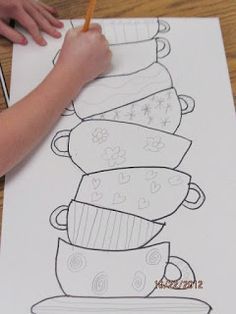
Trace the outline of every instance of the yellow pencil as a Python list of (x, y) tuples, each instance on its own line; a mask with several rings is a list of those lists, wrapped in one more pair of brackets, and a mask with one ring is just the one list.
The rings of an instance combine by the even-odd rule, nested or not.
[(89, 3), (85, 19), (85, 22), (83, 27), (83, 31), (86, 32), (87, 32), (90, 26), (90, 24), (92, 17), (93, 17), (96, 5), (96, 0), (89, 0)]

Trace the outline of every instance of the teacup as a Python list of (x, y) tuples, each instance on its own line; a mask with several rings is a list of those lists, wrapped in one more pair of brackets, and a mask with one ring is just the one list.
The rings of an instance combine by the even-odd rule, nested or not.
[(141, 167), (139, 168), (124, 168), (93, 173), (83, 176), (78, 188), (75, 199), (81, 202), (87, 202), (93, 205), (120, 211), (140, 216), (152, 221), (159, 220), (174, 214), (182, 205), (192, 210), (200, 208), (205, 203), (205, 194), (197, 184), (193, 183), (190, 175), (180, 171), (165, 168), (153, 167)]
[(117, 108), (113, 109), (102, 114), (96, 114), (88, 119), (95, 120), (101, 120), (118, 121), (130, 123), (155, 129), (160, 130), (171, 133), (175, 133), (181, 123), (183, 116), (192, 112), (195, 107), (195, 103), (194, 99), (189, 96), (185, 95), (178, 95), (175, 88), (170, 88), (163, 91), (158, 92), (146, 98), (136, 102)]
[(51, 147), (56, 154), (63, 157), (69, 157), (84, 173), (90, 173), (104, 170), (108, 170), (129, 167), (165, 167), (173, 169), (179, 165), (190, 147), (192, 142), (188, 139), (181, 136), (175, 135), (165, 132), (129, 123), (111, 121), (95, 120), (88, 120), (81, 123), (72, 130), (63, 130), (57, 133), (53, 139)]
[(165, 242), (156, 244), (137, 249), (115, 251), (91, 249), (84, 248), (70, 244), (59, 238), (56, 260), (56, 275), (60, 286), (63, 292), (67, 295), (84, 297), (88, 296), (93, 297), (103, 297), (126, 296), (135, 297), (148, 296), (156, 287), (156, 282), (168, 278), (169, 267), (176, 267), (177, 276), (176, 280), (188, 280), (195, 281), (195, 276), (189, 264), (183, 260), (176, 257), (170, 257), (170, 242)]
[[(59, 230), (67, 231), (68, 237), (72, 245), (94, 249), (123, 250), (127, 250), (141, 247), (146, 245), (160, 233), (165, 225), (165, 224), (153, 222), (135, 215), (129, 214), (122, 212), (99, 207), (73, 200), (72, 200), (69, 206), (60, 206), (50, 215), (50, 221), (53, 227)], [(66, 214), (66, 221), (62, 223), (62, 218)]]

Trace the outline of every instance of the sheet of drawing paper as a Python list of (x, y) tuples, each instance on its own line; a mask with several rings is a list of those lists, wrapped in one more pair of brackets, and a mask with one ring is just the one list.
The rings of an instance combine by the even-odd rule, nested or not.
[[(86, 86), (78, 98), (74, 100), (49, 135), (33, 154), (6, 177), (0, 265), (0, 312), (6, 314), (18, 314), (121, 313), (175, 313), (214, 314), (231, 313), (235, 307), (236, 258), (235, 245), (236, 231), (235, 227), (236, 177), (235, 113), (222, 37), (218, 19), (183, 18), (179, 19), (169, 18), (162, 19), (147, 19), (101, 20), (104, 32), (108, 37), (113, 54), (112, 68), (96, 80)], [(29, 39), (28, 47), (14, 46), (12, 69), (11, 100), (12, 105), (38, 85), (57, 61), (64, 38), (57, 40), (47, 37), (48, 47), (40, 48)], [(64, 36), (68, 29), (81, 25), (81, 21), (65, 21)]]

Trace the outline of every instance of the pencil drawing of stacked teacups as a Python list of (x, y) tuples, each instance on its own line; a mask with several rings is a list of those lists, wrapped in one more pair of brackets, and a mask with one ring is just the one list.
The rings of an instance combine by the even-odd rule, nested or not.
[[(204, 193), (188, 174), (176, 169), (181, 163), (191, 146), (191, 141), (183, 136), (175, 134), (183, 118), (194, 110), (195, 103), (191, 97), (178, 94), (174, 87), (169, 71), (159, 61), (170, 53), (170, 45), (166, 39), (157, 37), (161, 28), (164, 33), (170, 29), (166, 22), (158, 20), (156, 25), (152, 22), (149, 27), (142, 21), (143, 25), (139, 27), (140, 40), (133, 42), (133, 26), (123, 24), (127, 28), (126, 41), (122, 43), (118, 40), (111, 45), (114, 58), (114, 65), (110, 71), (86, 87), (67, 114), (76, 114), (80, 121), (74, 129), (58, 131), (52, 142), (52, 149), (55, 154), (66, 157), (84, 173), (74, 197), (67, 205), (60, 206), (51, 214), (50, 222), (54, 228), (66, 233), (67, 241), (59, 239), (56, 257), (56, 276), (61, 289), (67, 299), (88, 300), (87, 306), (93, 312), (95, 304), (101, 309), (99, 302), (103, 302), (103, 310), (109, 313), (114, 313), (118, 310), (128, 313), (133, 313), (134, 309), (131, 304), (135, 300), (140, 312), (144, 314), (154, 309), (159, 313), (181, 313), (185, 312), (203, 314), (210, 313), (210, 305), (200, 300), (181, 297), (164, 299), (151, 297), (158, 281), (167, 280), (174, 267), (178, 277), (172, 279), (195, 282), (196, 278), (191, 266), (182, 258), (171, 256), (170, 242), (158, 242), (158, 236), (166, 226), (165, 221), (182, 206), (191, 209), (198, 209), (205, 201)], [(49, 309), (60, 307), (60, 303), (55, 297), (35, 305), (31, 313), (49, 313)], [(83, 313), (78, 302), (74, 307), (75, 313)], [(68, 314), (71, 309), (68, 304), (63, 313)], [(192, 194), (197, 196), (194, 200)]]

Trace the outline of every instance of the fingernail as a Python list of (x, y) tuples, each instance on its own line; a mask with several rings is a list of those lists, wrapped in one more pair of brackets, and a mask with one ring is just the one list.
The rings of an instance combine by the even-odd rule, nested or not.
[(54, 31), (54, 35), (56, 38), (60, 38), (62, 36), (60, 32), (56, 31)]
[(40, 40), (40, 44), (43, 46), (46, 46), (47, 44), (46, 40), (43, 38)]
[(61, 27), (64, 27), (64, 23), (60, 21), (58, 21), (58, 25)]
[(20, 44), (25, 45), (29, 44), (28, 43), (28, 40), (26, 38), (22, 38), (20, 41)]

